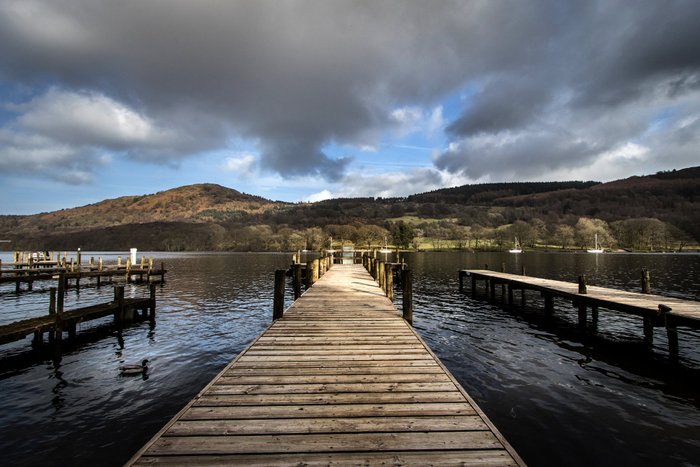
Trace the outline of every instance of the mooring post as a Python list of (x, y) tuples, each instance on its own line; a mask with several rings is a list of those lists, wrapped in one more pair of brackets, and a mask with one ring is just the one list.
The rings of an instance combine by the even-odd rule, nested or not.
[(301, 283), (302, 285), (301, 277), (302, 265), (299, 263), (293, 263), (292, 268), (293, 286), (294, 300), (297, 300), (301, 295)]
[(125, 317), (124, 308), (124, 286), (114, 286), (114, 300), (117, 305), (117, 309), (114, 315), (114, 321), (116, 325), (119, 332), (121, 333), (123, 326), (123, 322)]
[(585, 275), (580, 275), (578, 278), (578, 293), (581, 294), (587, 294), (587, 279)]
[(314, 283), (314, 274), (312, 270), (313, 269), (311, 266), (311, 261), (307, 260), (306, 263), (306, 290), (309, 290)]
[(50, 315), (55, 315), (56, 313), (56, 299), (57, 289), (54, 287), (50, 287), (50, 292), (49, 314)]
[(645, 316), (643, 319), (644, 343), (646, 352), (651, 352), (653, 349), (653, 324), (654, 318), (650, 316)]
[(651, 294), (650, 277), (650, 273), (648, 269), (644, 268), (641, 272), (641, 278), (642, 286), (641, 284), (642, 293), (647, 294)]
[(57, 296), (56, 313), (60, 315), (63, 313), (64, 309), (65, 282), (65, 275), (66, 274), (62, 273), (58, 275)]
[(284, 309), (284, 301), (285, 281), (285, 277), (286, 271), (282, 269), (275, 271), (274, 293), (273, 306), (273, 321), (282, 318)]
[(65, 281), (65, 273), (59, 274), (56, 302), (54, 330), (49, 332), (49, 341), (60, 341), (62, 337), (62, 316), (64, 311)]
[[(504, 301), (506, 292), (506, 286), (505, 282), (502, 282), (501, 285), (501, 300)], [(506, 266), (505, 262), (502, 262), (501, 267), (501, 272), (504, 273), (506, 272)]]
[(156, 312), (156, 284), (151, 283), (149, 287), (149, 307), (150, 309), (149, 318), (151, 325), (155, 324)]
[(676, 324), (669, 313), (673, 308), (663, 304), (658, 304), (658, 313), (663, 319), (667, 332), (669, 351), (669, 358), (674, 363), (678, 363), (679, 355), (678, 334)]
[(596, 305), (592, 305), (591, 308), (591, 330), (592, 334), (597, 334), (598, 326), (599, 313), (598, 306)]
[(526, 270), (525, 265), (522, 265), (521, 270), (521, 275), (524, 276), (526, 275)]
[(402, 304), (403, 318), (412, 326), (413, 312), (412, 285), (412, 271), (406, 268), (401, 270), (402, 292)]
[(320, 269), (319, 261), (320, 260), (316, 259), (312, 262), (312, 272), (314, 281), (312, 282), (317, 282), (320, 276), (319, 275), (319, 267)]
[(393, 266), (391, 263), (387, 263), (385, 267), (385, 293), (387, 297), (390, 301), (393, 301)]
[(552, 294), (546, 293), (545, 295), (544, 293), (545, 312), (545, 316), (549, 317), (553, 316), (554, 310), (554, 298)]
[[(587, 306), (583, 300), (578, 300), (578, 323), (580, 327), (585, 328), (586, 324), (587, 316)], [(585, 275), (580, 275), (578, 278), (578, 294), (587, 294), (587, 279)]]
[(385, 263), (381, 260), (379, 260), (379, 263), (378, 280), (380, 288), (386, 293), (386, 290), (384, 285), (385, 281)]
[(459, 270), (458, 272), (459, 284), (459, 292), (462, 293), (464, 292), (464, 279), (466, 275), (466, 271), (462, 270)]

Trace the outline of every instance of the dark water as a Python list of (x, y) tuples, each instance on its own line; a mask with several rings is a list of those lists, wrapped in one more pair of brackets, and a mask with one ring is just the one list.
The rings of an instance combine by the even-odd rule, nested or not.
[[(406, 256), (414, 272), (414, 323), (418, 331), (530, 465), (700, 465), (700, 336), (698, 332), (680, 329), (681, 368), (668, 364), (664, 331), (656, 330), (654, 354), (643, 356), (641, 320), (601, 310), (599, 338), (583, 336), (576, 330), (576, 314), (569, 304), (558, 303), (554, 322), (544, 320), (534, 296), (528, 298), (529, 310), (512, 312), (457, 293), (457, 269), (483, 268), (486, 263), (498, 271), (504, 261), (509, 272), (519, 272), (524, 265), (528, 274), (572, 281), (580, 274), (587, 274), (590, 284), (638, 290), (641, 267), (651, 269), (653, 290), (696, 300), (700, 291), (700, 255), (640, 255), (420, 253)], [(166, 262), (168, 282), (159, 290), (156, 328), (144, 323), (127, 329), (121, 339), (98, 324), (83, 324), (81, 344), (57, 358), (49, 353), (38, 360), (28, 353), (28, 341), (0, 347), (0, 447), (5, 465), (122, 465), (270, 322), (274, 270), (288, 265), (289, 255), (261, 254), (152, 254)], [(12, 286), (0, 286), (0, 324), (43, 311), (48, 300), (45, 290), (15, 295)], [(83, 287), (78, 295), (74, 289), (68, 291), (67, 308), (109, 300), (110, 288)], [(148, 378), (119, 376), (119, 365), (143, 360), (150, 359)], [(145, 287), (129, 286), (127, 296), (145, 295)]]

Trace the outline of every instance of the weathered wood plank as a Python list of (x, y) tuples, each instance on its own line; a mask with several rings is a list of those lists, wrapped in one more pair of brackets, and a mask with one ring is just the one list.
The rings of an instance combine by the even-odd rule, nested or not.
[(321, 405), (248, 406), (210, 407), (191, 407), (189, 411), (180, 420), (250, 419), (265, 418), (315, 418), (360, 417), (423, 416), (433, 416), (474, 415), (475, 412), (471, 405), (466, 403), (434, 403), (412, 404), (383, 404)]
[(428, 383), (383, 383), (329, 384), (284, 384), (246, 385), (214, 384), (207, 393), (208, 395), (225, 394), (290, 394), (301, 393), (306, 394), (317, 393), (342, 392), (346, 393), (359, 392), (392, 392), (390, 393), (425, 391), (450, 391), (455, 389), (453, 382), (432, 382)]
[(177, 421), (168, 432), (167, 436), (196, 436), (287, 433), (292, 434), (315, 433), (353, 433), (439, 431), (476, 431), (489, 429), (479, 416), (463, 416), (421, 417), (368, 417), (313, 419), (300, 418), (292, 419), (263, 419), (251, 420), (246, 423), (242, 423), (238, 420), (192, 421)]
[(439, 436), (429, 433), (417, 432), (399, 433), (357, 433), (337, 434), (333, 433), (294, 435), (261, 435), (251, 436), (245, 435), (235, 436), (235, 444), (228, 437), (212, 436), (161, 437), (151, 448), (152, 455), (210, 454), (218, 455), (229, 454), (256, 454), (269, 452), (277, 454), (290, 453), (361, 451), (375, 452), (399, 450), (439, 450), (462, 449), (498, 449), (503, 447), (490, 431), (460, 431), (458, 432), (441, 432)]
[(302, 465), (523, 465), (522, 461), (408, 325), (367, 273), (359, 267), (336, 266), (325, 274), (245, 351), (221, 373), (147, 445), (131, 461), (137, 465), (149, 463), (177, 464)]
[(508, 467), (518, 465), (505, 450), (453, 450), (449, 451), (419, 451), (415, 452), (397, 451), (389, 451), (381, 453), (313, 453), (274, 455), (261, 455), (161, 456), (145, 456), (139, 459), (135, 465), (142, 465), (161, 464), (174, 466), (181, 465), (185, 466), (198, 465), (206, 466), (213, 465), (239, 465), (251, 467), (298, 467), (302, 465), (307, 467), (377, 465), (426, 466), (430, 465), (453, 466), (475, 466)]
[(225, 407), (233, 405), (240, 406), (273, 405), (322, 405), (396, 403), (427, 403), (460, 402), (464, 399), (457, 390), (450, 392), (401, 392), (389, 393), (373, 392), (337, 393), (327, 392), (312, 394), (281, 393), (260, 395), (254, 394), (224, 395), (206, 395), (199, 398), (194, 405), (199, 407), (210, 406)]

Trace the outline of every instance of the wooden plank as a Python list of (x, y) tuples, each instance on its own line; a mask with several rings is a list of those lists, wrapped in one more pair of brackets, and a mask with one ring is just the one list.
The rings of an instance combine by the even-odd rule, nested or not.
[(451, 392), (403, 392), (389, 393), (373, 392), (337, 393), (327, 392), (311, 394), (280, 393), (274, 394), (205, 395), (197, 400), (194, 405), (199, 407), (208, 406), (226, 407), (232, 405), (240, 406), (263, 405), (312, 405), (398, 403), (428, 403), (461, 402), (463, 399), (460, 393), (455, 390)]
[(168, 432), (167, 436), (197, 436), (286, 433), (291, 434), (316, 433), (356, 433), (433, 431), (467, 431), (488, 430), (486, 425), (479, 416), (410, 417), (368, 417), (313, 419), (298, 418), (294, 419), (263, 419), (251, 420), (246, 423), (242, 423), (238, 420), (192, 421), (177, 421)]
[(378, 453), (367, 452), (363, 453), (307, 453), (299, 454), (287, 453), (283, 455), (230, 455), (145, 456), (137, 461), (136, 465), (160, 464), (189, 466), (194, 465), (210, 466), (237, 465), (252, 467), (291, 467), (356, 466), (361, 465), (370, 466), (379, 465), (426, 466), (430, 465), (453, 466), (476, 466), (509, 467), (518, 465), (507, 452), (500, 450), (452, 450), (448, 451), (390, 451)]
[(337, 434), (333, 433), (294, 435), (243, 435), (235, 436), (235, 444), (228, 437), (208, 436), (161, 437), (151, 448), (151, 455), (211, 454), (215, 455), (230, 454), (256, 454), (268, 452), (278, 454), (295, 453), (361, 451), (374, 452), (400, 450), (439, 450), (462, 449), (498, 449), (503, 447), (490, 431), (459, 431), (457, 432), (440, 432), (439, 437), (431, 433), (416, 432), (402, 433), (351, 433)]
[(251, 385), (243, 384), (239, 385), (219, 384), (213, 385), (207, 393), (208, 395), (227, 394), (290, 394), (301, 393), (305, 394), (318, 393), (334, 393), (373, 392), (387, 392), (396, 393), (400, 392), (435, 391), (450, 391), (456, 388), (451, 382), (405, 383), (357, 383), (321, 384), (279, 384)]
[(134, 466), (149, 463), (183, 464), (296, 465), (432, 465), (523, 465), (522, 461), (395, 309), (368, 274), (360, 266), (335, 266), (323, 276), (247, 349), (223, 371), (130, 461)]
[(466, 403), (434, 403), (412, 404), (363, 404), (341, 405), (334, 404), (322, 405), (247, 406), (209, 407), (199, 407), (193, 406), (180, 420), (188, 420), (245, 419), (270, 418), (326, 418), (349, 417), (434, 416), (471, 415), (476, 414), (471, 405)]
[(413, 373), (411, 374), (351, 374), (315, 375), (295, 376), (242, 376), (238, 375), (234, 376), (223, 376), (216, 382), (219, 384), (310, 384), (314, 383), (318, 384), (329, 383), (376, 383), (399, 382), (432, 382), (449, 381), (448, 377), (441, 373), (437, 374), (430, 373), (426, 374)]

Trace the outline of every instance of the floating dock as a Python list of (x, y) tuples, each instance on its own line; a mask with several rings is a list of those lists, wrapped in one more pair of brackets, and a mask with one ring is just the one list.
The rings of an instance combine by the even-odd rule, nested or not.
[(251, 466), (298, 465), (524, 465), (522, 460), (465, 391), (408, 324), (362, 265), (334, 265), (242, 353), (233, 361), (131, 459), (127, 465), (141, 465), (154, 463), (206, 465), (235, 464)]
[(508, 290), (504, 297), (507, 305), (514, 306), (514, 291), (521, 290), (521, 303), (525, 304), (525, 291), (538, 291), (544, 300), (544, 308), (547, 315), (554, 314), (554, 298), (570, 301), (578, 310), (578, 323), (584, 329), (588, 326), (587, 313), (591, 310), (591, 329), (597, 331), (599, 307), (606, 309), (642, 317), (643, 321), (644, 340), (647, 348), (651, 350), (653, 343), (653, 328), (658, 327), (665, 327), (668, 335), (670, 357), (673, 361), (678, 359), (678, 340), (677, 327), (682, 326), (700, 330), (700, 301), (686, 300), (647, 293), (639, 293), (588, 285), (584, 276), (579, 277), (579, 283), (567, 282), (486, 270), (459, 270), (460, 291), (464, 291), (464, 282), (466, 278), (471, 279), (471, 294), (476, 297), (478, 280), (484, 282), (485, 295), (492, 301), (496, 301), (496, 288), (498, 284)]

